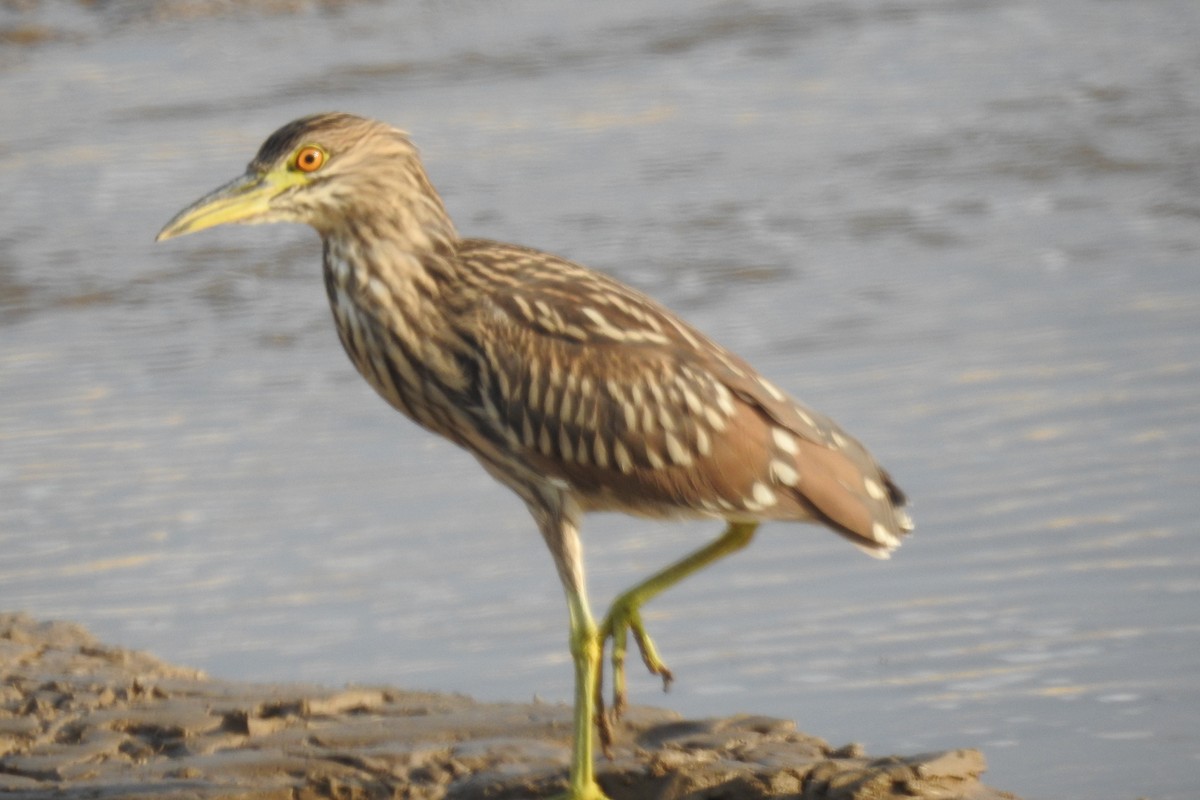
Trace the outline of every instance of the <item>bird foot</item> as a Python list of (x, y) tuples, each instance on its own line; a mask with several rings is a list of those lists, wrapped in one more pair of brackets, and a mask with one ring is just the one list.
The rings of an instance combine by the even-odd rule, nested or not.
[[(595, 720), (603, 753), (610, 761), (613, 757), (612, 747), (614, 740), (614, 726), (622, 718), (624, 711), (627, 707), (627, 697), (625, 691), (614, 689), (612, 706), (608, 708), (605, 707), (602, 688), (598, 678), (595, 696), (596, 715)], [(651, 672), (657, 672), (663, 680), (663, 691), (667, 692), (674, 677), (670, 670), (660, 663), (658, 672), (651, 667)]]
[(597, 730), (599, 743), (604, 757), (611, 761), (614, 756), (613, 750), (615, 717), (610, 710), (605, 709), (601, 689), (598, 682), (595, 701), (596, 711), (594, 720)]
[(572, 787), (566, 792), (552, 796), (549, 800), (610, 800), (598, 784), (593, 781), (580, 787)]
[(617, 599), (601, 624), (598, 633), (602, 646), (610, 639), (612, 643), (611, 660), (613, 686), (611, 707), (606, 711), (603, 698), (602, 677), (598, 674), (596, 692), (597, 724), (605, 754), (611, 758), (613, 724), (620, 719), (627, 705), (625, 668), (628, 634), (632, 632), (643, 662), (650, 673), (662, 678), (664, 692), (668, 691), (675, 676), (659, 656), (652, 640), (646, 631), (635, 600), (627, 595)]

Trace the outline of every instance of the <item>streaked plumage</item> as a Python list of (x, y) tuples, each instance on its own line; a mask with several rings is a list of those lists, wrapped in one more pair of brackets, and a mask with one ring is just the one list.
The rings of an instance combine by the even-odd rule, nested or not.
[[(160, 235), (162, 239), (223, 222), (295, 221), (310, 224), (323, 236), (325, 284), (342, 344), (360, 373), (390, 404), (423, 426), (471, 451), (491, 474), (525, 500), (554, 556), (572, 609), (572, 642), (580, 683), (585, 680), (597, 630), (587, 609), (581, 552), (577, 532), (583, 511), (614, 510), (655, 517), (710, 517), (728, 520), (742, 547), (760, 520), (822, 522), (871, 555), (886, 556), (912, 527), (903, 509), (904, 495), (864, 448), (827, 417), (803, 406), (655, 301), (614, 279), (548, 253), (493, 241), (460, 238), (406, 134), (387, 125), (344, 114), (324, 114), (291, 122), (267, 140), (243, 177), (180, 214)], [(683, 576), (647, 581), (612, 622), (612, 613), (599, 632), (623, 647), (625, 626), (644, 639), (636, 607)], [(594, 795), (588, 743), (590, 723), (577, 720), (571, 791), (576, 796)], [(726, 553), (731, 547), (699, 560), (694, 569)]]

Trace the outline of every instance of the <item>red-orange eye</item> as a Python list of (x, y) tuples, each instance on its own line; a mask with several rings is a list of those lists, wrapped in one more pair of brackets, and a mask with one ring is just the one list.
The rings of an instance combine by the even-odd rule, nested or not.
[(326, 158), (324, 151), (317, 147), (312, 145), (301, 148), (297, 153), (295, 159), (295, 164), (296, 168), (303, 172), (308, 173), (314, 172), (324, 165)]

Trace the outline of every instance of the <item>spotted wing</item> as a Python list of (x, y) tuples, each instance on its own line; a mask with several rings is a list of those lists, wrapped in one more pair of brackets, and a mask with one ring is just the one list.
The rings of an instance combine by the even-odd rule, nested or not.
[(759, 376), (749, 365), (703, 336), (651, 299), (610, 278), (552, 256), (519, 248), (503, 249), (491, 242), (462, 257), (483, 271), (520, 263), (503, 281), (489, 274), (490, 293), (475, 305), (473, 328), (480, 331), (479, 384), (485, 417), (520, 460), (570, 487), (585, 509), (625, 511), (656, 516), (698, 514), (734, 519), (811, 519), (825, 522), (873, 555), (886, 555), (911, 526), (900, 509), (904, 497), (865, 449), (828, 418), (802, 406)]

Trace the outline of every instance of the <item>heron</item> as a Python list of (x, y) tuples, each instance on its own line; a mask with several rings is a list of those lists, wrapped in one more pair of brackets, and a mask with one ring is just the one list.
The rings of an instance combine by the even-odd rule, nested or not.
[[(408, 134), (392, 125), (346, 113), (320, 113), (292, 121), (269, 136), (243, 173), (184, 209), (157, 234), (160, 241), (229, 223), (303, 223), (315, 228), (323, 243), (323, 277), (338, 337), (355, 368), (383, 399), (415, 423), (469, 451), (487, 472), (523, 500), (552, 556), (565, 594), (574, 677), (573, 740), (565, 798), (595, 800), (606, 797), (595, 776), (594, 747), (611, 739), (611, 721), (626, 705), (625, 661), (631, 635), (647, 668), (668, 686), (673, 676), (645, 629), (642, 606), (669, 587), (748, 545), (763, 521), (823, 524), (869, 555), (885, 559), (912, 529), (904, 493), (861, 443), (825, 415), (799, 403), (749, 365), (648, 296), (604, 273), (538, 249), (459, 235)], [(640, 517), (717, 519), (725, 526), (716, 539), (619, 594), (599, 622), (590, 611), (580, 533), (582, 517), (593, 511), (617, 511)], [(613, 696), (607, 711), (600, 694), (605, 651), (610, 656)]]

